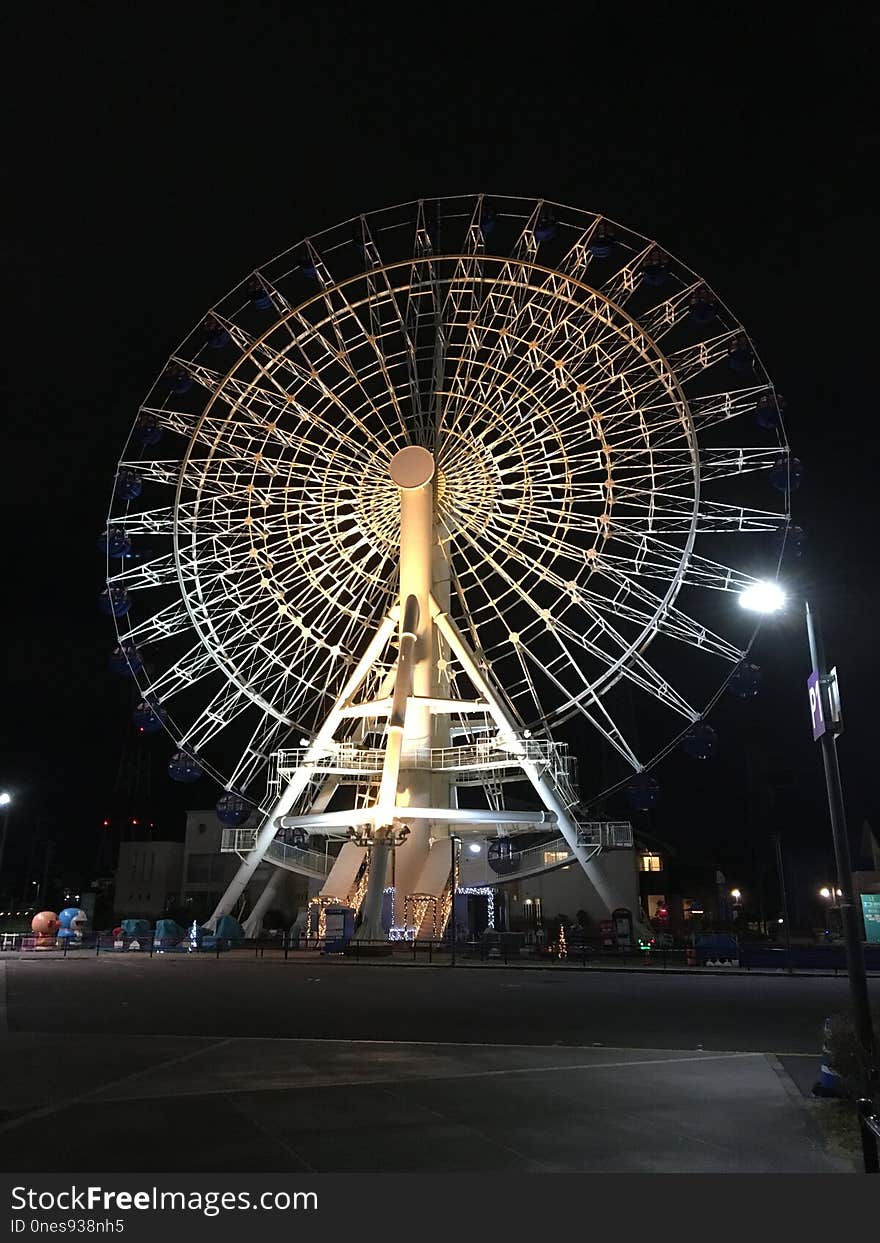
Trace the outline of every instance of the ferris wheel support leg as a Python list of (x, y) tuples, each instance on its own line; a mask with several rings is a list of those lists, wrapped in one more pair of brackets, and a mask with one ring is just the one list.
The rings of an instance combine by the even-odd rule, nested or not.
[(286, 878), (283, 868), (274, 868), (252, 910), (244, 923), (244, 929), (245, 937), (250, 939), (259, 937), (262, 927), (263, 919), (266, 913), (281, 894)]
[(354, 938), (357, 942), (386, 941), (387, 937), (382, 921), (382, 911), (384, 892), (390, 855), (393, 830), (384, 828), (375, 831), (370, 853), (368, 886), (362, 909), (361, 921)]
[[(535, 764), (528, 759), (526, 748), (522, 746), (518, 752), (522, 769), (546, 808), (555, 813), (560, 832), (580, 864), (588, 881), (610, 913), (622, 905), (603, 874), (593, 861), (593, 852), (578, 843), (576, 825), (544, 776), (539, 773)], [(519, 742), (519, 726), (495, 694), (488, 680), (480, 670), (473, 652), (453, 621), (432, 598), (432, 609), (435, 624), (460, 662), (475, 689), (484, 699), (490, 714), (501, 732), (510, 736), (513, 742)], [(513, 754), (517, 754), (517, 748), (512, 747)]]
[(212, 931), (221, 915), (230, 913), (249, 883), (277, 832), (276, 820), (287, 813), (314, 775), (312, 764), (328, 747), (343, 717), (342, 712), (348, 701), (360, 686), (371, 667), (383, 652), (397, 624), (398, 609), (396, 608), (381, 623), (364, 653), (342, 689), (318, 733), (307, 749), (302, 766), (297, 770), (258, 832), (254, 846), (242, 862), (206, 925)]

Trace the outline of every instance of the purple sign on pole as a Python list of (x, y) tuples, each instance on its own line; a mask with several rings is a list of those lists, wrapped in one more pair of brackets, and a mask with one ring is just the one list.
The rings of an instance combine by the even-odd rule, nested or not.
[(825, 733), (826, 729), (822, 699), (822, 691), (820, 683), (820, 676), (817, 671), (813, 671), (808, 679), (807, 684), (813, 736), (815, 742)]

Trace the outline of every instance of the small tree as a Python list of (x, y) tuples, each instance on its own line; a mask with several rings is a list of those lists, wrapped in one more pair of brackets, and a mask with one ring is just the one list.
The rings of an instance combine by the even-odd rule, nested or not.
[[(849, 1011), (831, 1015), (823, 1029), (823, 1039), (830, 1067), (840, 1076), (843, 1086), (849, 1096), (856, 1097), (861, 1096), (864, 1085), (864, 1057)], [(875, 1041), (880, 1030), (880, 1008), (875, 1007), (872, 1012)], [(880, 1050), (875, 1044), (874, 1059), (875, 1067), (880, 1061)]]

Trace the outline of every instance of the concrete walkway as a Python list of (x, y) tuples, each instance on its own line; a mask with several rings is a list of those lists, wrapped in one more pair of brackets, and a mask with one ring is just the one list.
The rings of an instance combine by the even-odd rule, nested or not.
[(6, 1170), (163, 1172), (177, 1165), (188, 1171), (440, 1172), (851, 1172), (852, 1167), (822, 1150), (805, 1104), (775, 1057), (765, 1054), (610, 1048), (242, 1038), (78, 1036), (11, 1032), (0, 1041), (6, 1086), (0, 1123), (0, 1166)]

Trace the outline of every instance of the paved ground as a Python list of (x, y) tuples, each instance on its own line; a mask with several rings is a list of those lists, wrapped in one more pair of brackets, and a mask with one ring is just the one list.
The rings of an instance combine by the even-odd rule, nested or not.
[[(110, 956), (69, 962), (5, 962), (8, 1032), (3, 1040), (3, 1106), (0, 1115), (0, 1165), (9, 1171), (33, 1168), (35, 1151), (53, 1152), (48, 1170), (163, 1170), (184, 1151), (188, 1170), (415, 1170), (840, 1172), (853, 1168), (823, 1151), (803, 1099), (776, 1054), (816, 1068), (820, 1020), (846, 1003), (846, 982), (832, 979), (691, 977), (428, 969), (180, 958), (136, 960)], [(84, 1145), (47, 1143), (46, 1135), (82, 1135)]]

